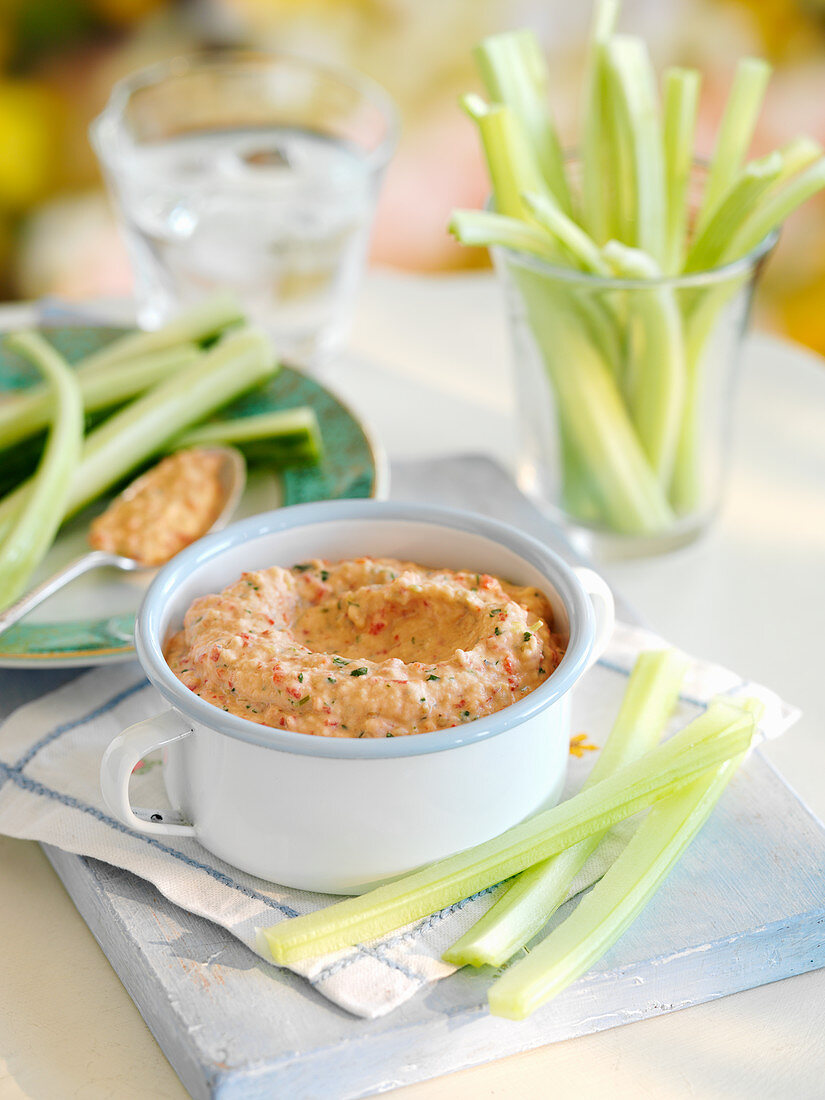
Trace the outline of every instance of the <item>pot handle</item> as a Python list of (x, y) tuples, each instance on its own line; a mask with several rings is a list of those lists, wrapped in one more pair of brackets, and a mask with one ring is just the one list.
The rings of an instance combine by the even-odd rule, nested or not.
[(183, 823), (177, 811), (133, 810), (129, 796), (129, 782), (133, 769), (150, 751), (182, 739), (194, 732), (191, 725), (174, 709), (168, 710), (129, 727), (116, 737), (108, 746), (101, 761), (100, 782), (105, 804), (120, 822), (139, 833), (156, 836), (196, 836), (194, 825)]
[(586, 668), (590, 668), (598, 659), (604, 651), (612, 635), (615, 623), (615, 606), (612, 593), (606, 581), (594, 570), (584, 567), (575, 567), (574, 572), (591, 601), (596, 616), (596, 625), (594, 641), (587, 662)]

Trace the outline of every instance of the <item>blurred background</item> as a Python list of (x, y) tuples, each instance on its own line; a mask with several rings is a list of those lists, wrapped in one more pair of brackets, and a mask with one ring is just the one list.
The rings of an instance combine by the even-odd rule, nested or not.
[[(144, 65), (184, 52), (224, 45), (287, 49), (356, 67), (382, 83), (401, 107), (404, 137), (385, 181), (373, 239), (371, 262), (412, 272), (448, 272), (487, 262), (482, 250), (458, 249), (444, 230), (453, 206), (480, 206), (487, 190), (474, 129), (456, 107), (457, 94), (477, 87), (469, 52), (481, 36), (506, 27), (529, 25), (538, 30), (550, 58), (554, 81), (553, 107), (562, 133), (572, 140), (576, 132), (580, 81), (590, 5), (561, 0), (0, 0), (0, 295), (6, 299), (55, 295), (71, 299), (128, 294), (130, 272), (87, 137), (88, 122), (101, 110), (113, 81)], [(775, 67), (754, 152), (766, 151), (800, 132), (825, 142), (825, 0), (625, 0), (620, 27), (648, 38), (658, 67), (675, 62), (699, 67), (704, 74), (700, 150), (707, 154), (736, 60), (748, 52), (768, 57)], [(789, 222), (761, 289), (759, 322), (825, 353), (825, 199), (807, 203)]]

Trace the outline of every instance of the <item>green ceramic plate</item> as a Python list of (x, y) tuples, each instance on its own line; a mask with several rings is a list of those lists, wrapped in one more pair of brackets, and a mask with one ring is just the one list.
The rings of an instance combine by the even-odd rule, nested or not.
[[(382, 452), (352, 412), (316, 380), (285, 366), (267, 386), (240, 399), (231, 408), (235, 416), (309, 405), (316, 411), (324, 443), (324, 460), (316, 466), (297, 466), (277, 473), (252, 470), (237, 519), (280, 506), (329, 499), (381, 497), (387, 494), (387, 465)], [(0, 667), (34, 668), (88, 666), (131, 659), (134, 654), (132, 639), (135, 614), (152, 573), (128, 574), (106, 569), (79, 578), (0, 636)], [(85, 540), (90, 518), (106, 505), (103, 501), (66, 525), (31, 583), (37, 583), (88, 549)], [(49, 338), (71, 363), (114, 339), (123, 330), (97, 327), (50, 328)], [(0, 345), (0, 391), (28, 386), (36, 375), (23, 363)]]

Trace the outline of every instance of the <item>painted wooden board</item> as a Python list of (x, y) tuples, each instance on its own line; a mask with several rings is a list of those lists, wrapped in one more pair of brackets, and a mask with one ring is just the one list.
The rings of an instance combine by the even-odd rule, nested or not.
[[(653, 902), (597, 967), (529, 1020), (518, 1024), (491, 1017), (484, 1007), (489, 974), (464, 970), (434, 985), (387, 1017), (373, 1021), (356, 1019), (326, 1001), (297, 976), (271, 968), (216, 926), (174, 907), (142, 880), (102, 863), (47, 849), (49, 858), (180, 1077), (193, 1096), (254, 1100), (275, 1095), (297, 1100), (364, 1097), (549, 1043), (667, 1012), (825, 965), (825, 830), (760, 755), (755, 753), (721, 800), (720, 805)], [(458, 504), (519, 524), (565, 552), (564, 539), (518, 495), (502, 473), (486, 459), (439, 461), (437, 477), (422, 463), (396, 469), (393, 496), (413, 499), (424, 484), (428, 498)], [(35, 673), (38, 693), (47, 690), (48, 674)], [(26, 684), (26, 697), (36, 693), (33, 681)]]
[(142, 881), (121, 870), (48, 849), (49, 858), (180, 1077), (194, 1097), (259, 1099), (276, 1095), (298, 1100), (359, 1098), (552, 1042), (661, 1014), (825, 965), (825, 832), (764, 760), (756, 755), (736, 778), (709, 822), (652, 903), (596, 968), (529, 1020), (519, 1024), (489, 1016), (484, 1005), (489, 975), (466, 969), (438, 983), (382, 1020), (359, 1020), (330, 1005), (297, 976), (270, 968), (220, 929), (169, 904)]

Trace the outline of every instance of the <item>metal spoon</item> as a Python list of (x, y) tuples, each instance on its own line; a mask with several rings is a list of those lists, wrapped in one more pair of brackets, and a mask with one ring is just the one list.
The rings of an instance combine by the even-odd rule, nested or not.
[[(36, 607), (76, 578), (99, 567), (113, 567), (122, 571), (133, 572), (156, 569), (158, 565), (149, 565), (132, 558), (100, 550), (93, 550), (77, 558), (27, 593), (0, 613), (0, 635)], [(224, 503), (217, 518), (204, 534), (221, 529), (226, 525), (237, 507), (245, 487), (246, 467), (244, 458), (236, 448), (225, 446), (211, 446), (198, 449), (221, 454), (222, 459), (219, 474), (224, 495)], [(128, 500), (139, 492), (152, 470), (135, 479), (119, 496), (117, 500)]]

